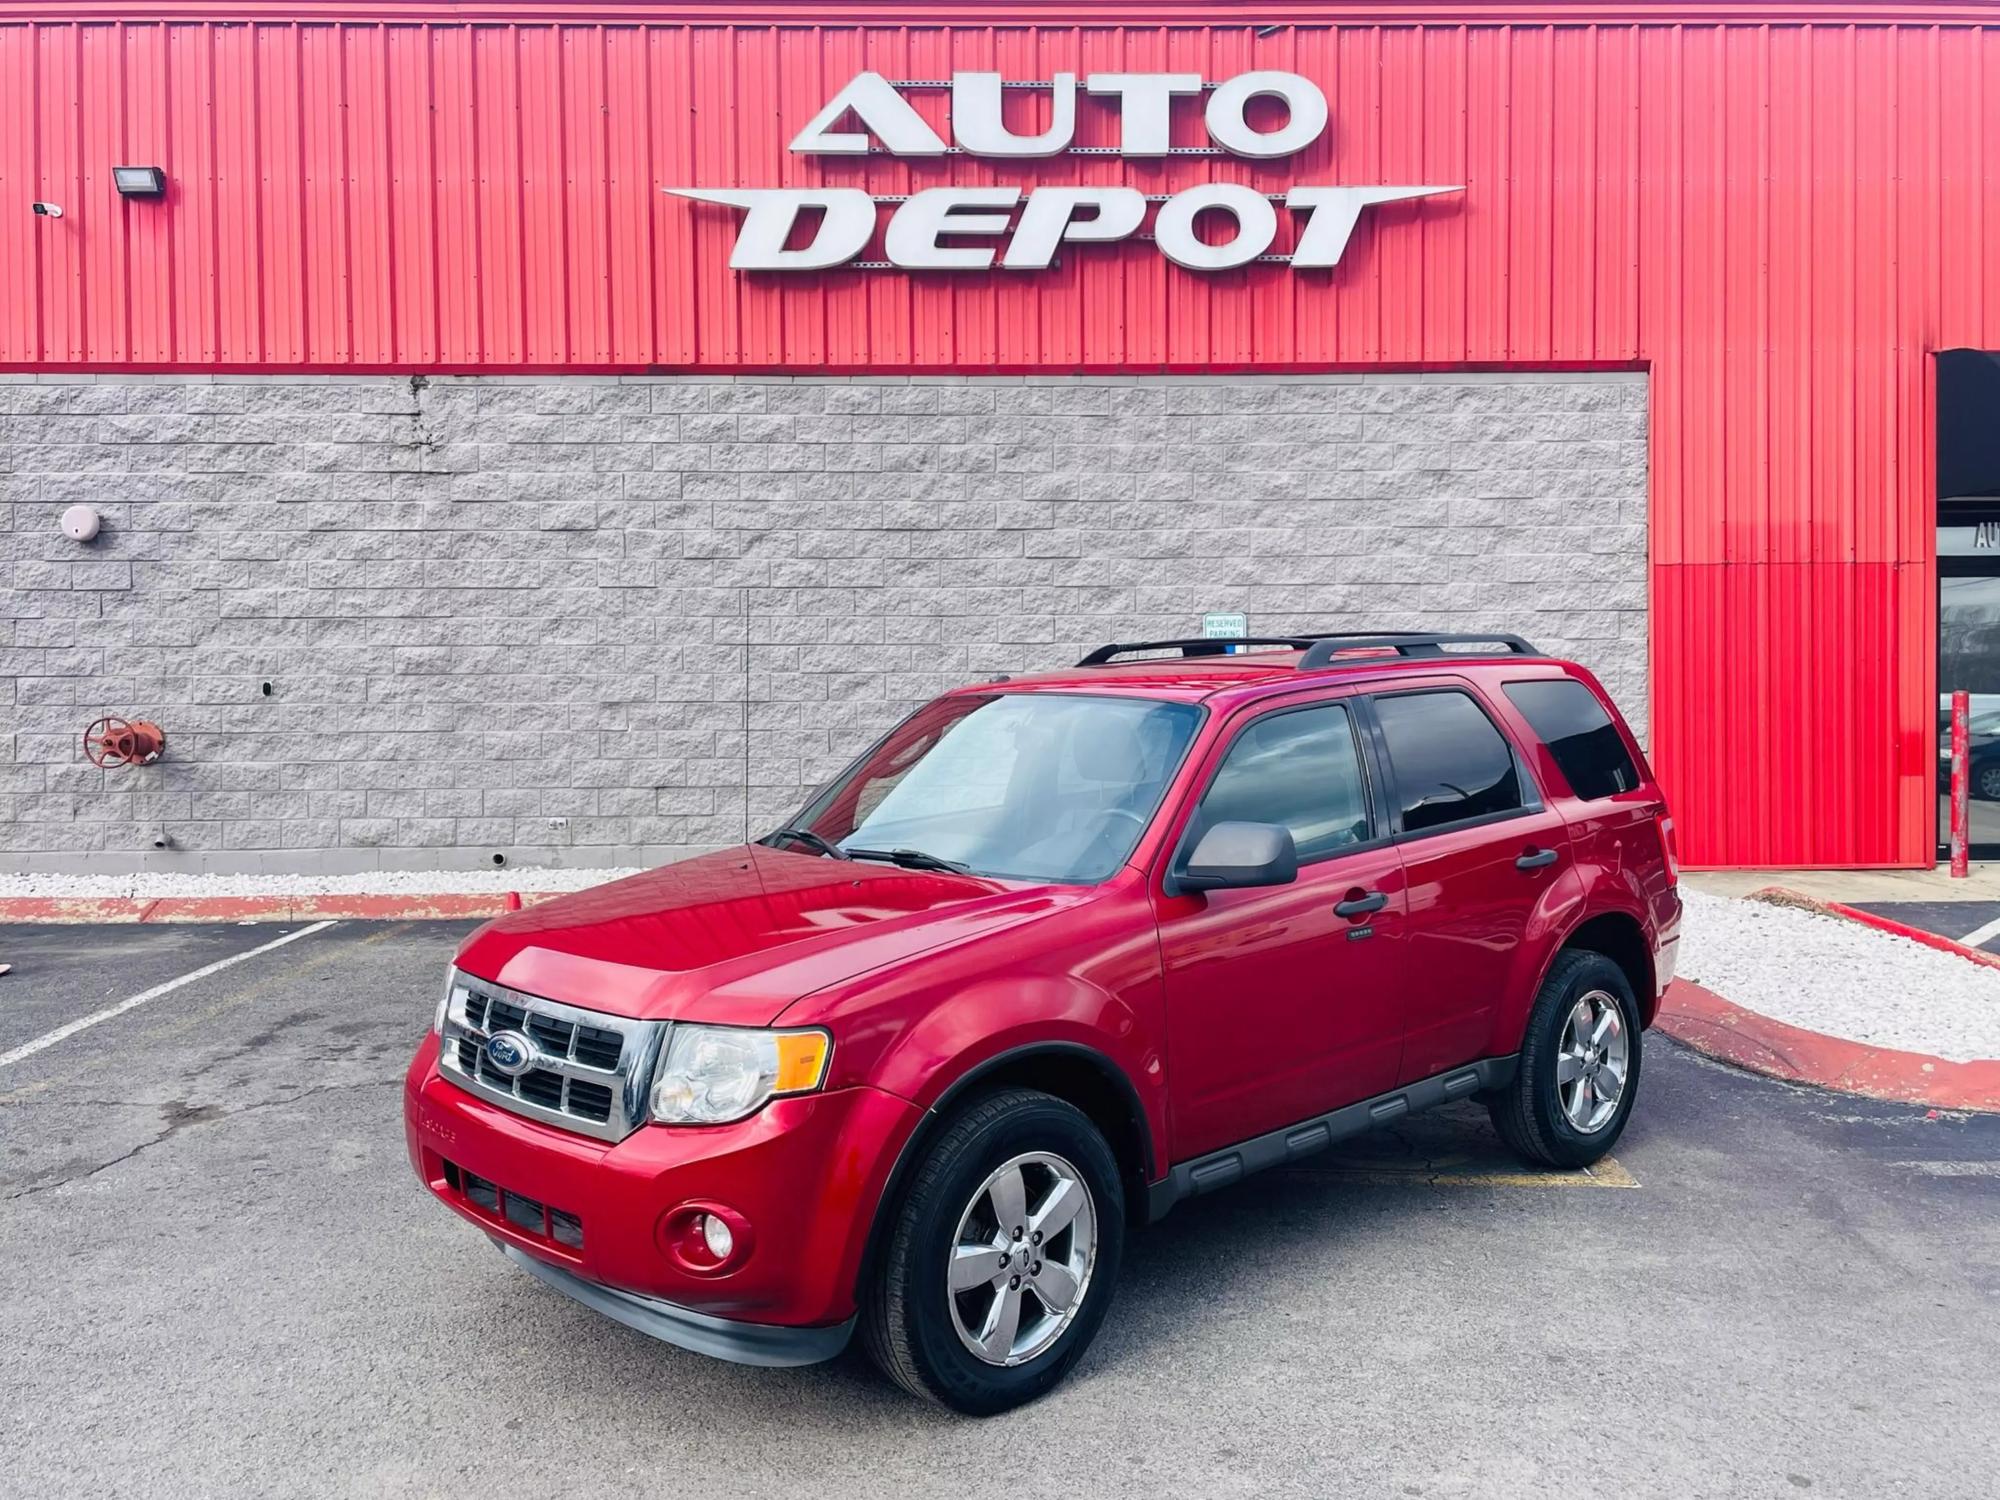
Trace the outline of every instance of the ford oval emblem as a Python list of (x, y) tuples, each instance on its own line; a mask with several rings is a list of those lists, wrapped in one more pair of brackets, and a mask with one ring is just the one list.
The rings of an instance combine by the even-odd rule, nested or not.
[(486, 1061), (496, 1071), (509, 1078), (516, 1078), (530, 1070), (537, 1060), (536, 1050), (532, 1041), (524, 1034), (512, 1030), (495, 1033), (488, 1038), (484, 1047)]

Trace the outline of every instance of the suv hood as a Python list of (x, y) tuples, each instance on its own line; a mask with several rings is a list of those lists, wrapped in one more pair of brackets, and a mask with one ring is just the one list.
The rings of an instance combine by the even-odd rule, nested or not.
[(874, 862), (844, 861), (752, 844), (699, 857), (509, 913), (473, 933), (455, 959), (464, 972), (543, 998), (628, 1017), (764, 1025), (804, 995), (913, 955), (1036, 917), (1087, 895), (1089, 888), (1019, 884), (976, 876), (909, 870)]

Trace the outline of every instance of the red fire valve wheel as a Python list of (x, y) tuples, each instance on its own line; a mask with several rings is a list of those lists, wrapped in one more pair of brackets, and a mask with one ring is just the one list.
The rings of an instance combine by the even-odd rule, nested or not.
[(166, 736), (158, 725), (149, 721), (132, 722), (108, 715), (92, 723), (84, 732), (83, 747), (85, 756), (94, 766), (107, 769), (125, 765), (147, 765), (157, 760), (165, 748)]

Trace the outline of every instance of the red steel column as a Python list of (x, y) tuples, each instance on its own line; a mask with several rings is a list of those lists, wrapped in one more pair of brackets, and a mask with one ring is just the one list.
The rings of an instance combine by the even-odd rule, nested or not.
[(1956, 690), (1951, 697), (1950, 739), (1951, 745), (1950, 804), (1950, 877), (1965, 878), (1969, 875), (1968, 830), (1969, 808), (1969, 765), (1968, 740), (1969, 692)]

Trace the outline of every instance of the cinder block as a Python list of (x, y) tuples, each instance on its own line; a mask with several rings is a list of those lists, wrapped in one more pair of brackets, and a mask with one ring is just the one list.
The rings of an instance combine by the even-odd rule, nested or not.
[[(181, 848), (229, 860), (436, 863), (497, 849), (618, 861), (731, 842), (769, 825), (915, 702), (974, 674), (1060, 665), (1100, 641), (1194, 630), (1204, 609), (1244, 609), (1254, 629), (1511, 627), (1573, 652), (1602, 675), (1645, 737), (1646, 388), (1642, 378), (1372, 375), (1282, 380), (563, 379), (128, 381), (0, 385), (0, 704), (0, 849), (21, 857), (125, 859), (143, 823), (169, 818)], [(105, 711), (155, 717), (169, 728), (170, 756), (141, 783), (112, 788), (74, 757), (80, 716)], [(82, 499), (111, 517), (103, 544), (84, 554), (54, 535), (51, 510)]]

